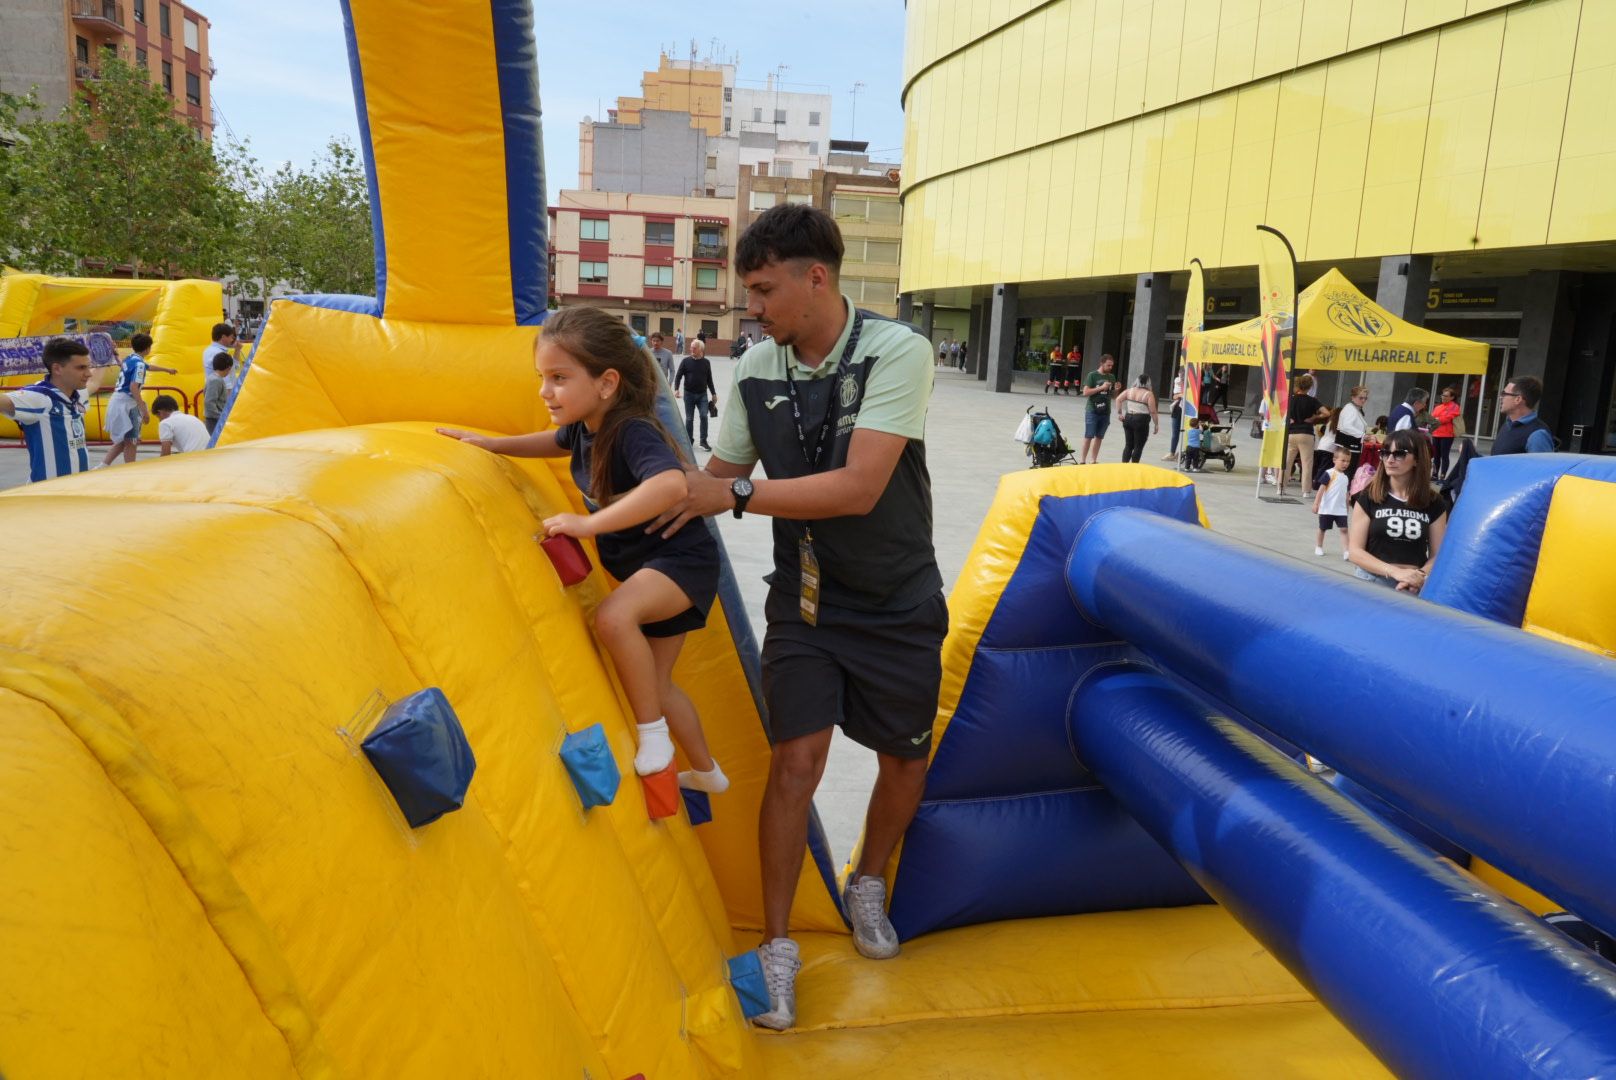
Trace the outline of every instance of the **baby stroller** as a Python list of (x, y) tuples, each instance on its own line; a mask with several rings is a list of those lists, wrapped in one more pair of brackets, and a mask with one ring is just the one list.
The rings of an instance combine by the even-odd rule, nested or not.
[[(1210, 422), (1209, 426), (1203, 429), (1200, 468), (1204, 470), (1206, 462), (1213, 459), (1221, 460), (1226, 471), (1232, 471), (1235, 467), (1235, 453), (1232, 432), (1243, 411), (1237, 408), (1229, 410), (1227, 421), (1222, 420), (1214, 410), (1203, 407), (1203, 413)], [(1188, 451), (1186, 446), (1185, 455), (1187, 463)]]
[(1025, 443), (1026, 453), (1032, 460), (1030, 468), (1045, 468), (1065, 463), (1076, 464), (1075, 454), (1065, 439), (1057, 423), (1046, 408), (1034, 406), (1028, 408), (1027, 413), (1018, 432), (1018, 438), (1025, 432), (1025, 437), (1020, 440)]

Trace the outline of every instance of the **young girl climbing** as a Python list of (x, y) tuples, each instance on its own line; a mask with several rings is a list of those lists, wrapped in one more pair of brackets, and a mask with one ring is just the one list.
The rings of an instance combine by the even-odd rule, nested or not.
[(693, 768), (679, 775), (680, 786), (716, 793), (726, 789), (729, 781), (709, 753), (696, 708), (671, 678), (686, 632), (703, 627), (717, 589), (719, 556), (716, 543), (706, 527), (685, 528), (668, 538), (644, 531), (647, 524), (687, 495), (682, 456), (654, 413), (658, 384), (652, 358), (635, 344), (625, 323), (595, 308), (569, 307), (549, 317), (536, 347), (536, 364), (542, 379), (541, 393), (555, 426), (547, 431), (498, 439), (440, 427), (439, 433), (499, 454), (521, 457), (571, 457), (571, 475), (584, 495), (590, 514), (557, 513), (543, 522), (547, 536), (596, 537), (602, 567), (621, 583), (596, 609), (594, 630), (612, 658), (638, 726), (637, 774), (650, 775), (664, 770), (675, 755), (670, 730)]

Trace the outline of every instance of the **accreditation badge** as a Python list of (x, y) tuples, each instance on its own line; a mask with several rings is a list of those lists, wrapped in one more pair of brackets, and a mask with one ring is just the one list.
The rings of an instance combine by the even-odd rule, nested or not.
[(816, 626), (820, 595), (820, 572), (812, 544), (811, 530), (805, 532), (804, 537), (799, 540), (800, 590), (799, 602), (802, 618), (807, 625)]

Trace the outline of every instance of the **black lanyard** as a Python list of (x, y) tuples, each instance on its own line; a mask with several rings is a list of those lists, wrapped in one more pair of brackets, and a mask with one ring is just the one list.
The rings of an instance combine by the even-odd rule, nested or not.
[[(835, 414), (834, 401), (827, 400), (824, 417), (811, 450), (803, 427), (802, 412), (798, 394), (791, 371), (791, 361), (788, 357), (785, 366), (786, 377), (798, 442), (810, 471), (817, 470)], [(839, 363), (839, 370), (845, 370), (850, 364), (860, 338), (862, 327), (862, 313), (855, 310), (853, 326)]]

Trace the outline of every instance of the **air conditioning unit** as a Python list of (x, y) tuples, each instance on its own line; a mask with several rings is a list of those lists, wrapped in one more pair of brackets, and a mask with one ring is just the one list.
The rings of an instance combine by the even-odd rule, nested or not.
[(90, 64), (75, 64), (75, 74), (78, 79), (85, 80), (95, 78), (95, 73), (93, 68)]

